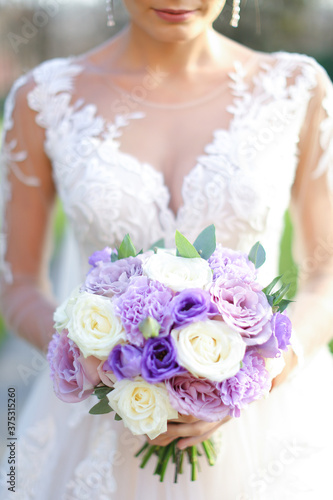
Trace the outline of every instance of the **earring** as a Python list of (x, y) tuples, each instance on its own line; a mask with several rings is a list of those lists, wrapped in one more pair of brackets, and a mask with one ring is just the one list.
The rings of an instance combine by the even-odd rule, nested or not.
[(240, 18), (240, 0), (233, 0), (232, 19), (231, 17), (230, 25), (235, 28), (237, 29)]
[(109, 26), (111, 27), (115, 25), (113, 9), (113, 0), (106, 0), (106, 4), (107, 20), (107, 26)]

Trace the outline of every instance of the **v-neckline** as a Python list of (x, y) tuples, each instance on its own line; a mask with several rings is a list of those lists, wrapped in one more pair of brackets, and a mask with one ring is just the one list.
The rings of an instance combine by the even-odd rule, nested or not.
[[(181, 213), (186, 205), (186, 200), (184, 197), (184, 187), (187, 180), (191, 177), (198, 167), (200, 158), (209, 156), (207, 149), (214, 145), (216, 134), (220, 132), (230, 133), (236, 118), (234, 111), (229, 111), (231, 116), (228, 125), (224, 127), (215, 127), (211, 132), (211, 138), (203, 147), (202, 152), (195, 157), (194, 164), (183, 177), (181, 185), (181, 203), (175, 211), (170, 205), (172, 198), (171, 189), (166, 182), (164, 172), (155, 168), (153, 164), (149, 162), (139, 160), (135, 155), (122, 150), (118, 141), (116, 140), (117, 146), (113, 152), (120, 156), (129, 158), (137, 164), (141, 170), (144, 166), (148, 167), (152, 174), (159, 177), (160, 183), (166, 191), (168, 198), (167, 206), (166, 208), (174, 223), (179, 222)], [(115, 115), (115, 120), (106, 119), (98, 110), (96, 105), (92, 103), (86, 102), (84, 98), (78, 97), (71, 106), (73, 115), (83, 110), (88, 107), (94, 107), (94, 119), (99, 120), (103, 123), (103, 128), (102, 137), (100, 138), (101, 142), (106, 141), (112, 133), (111, 130), (115, 131), (116, 137), (111, 139), (114, 140), (119, 136), (118, 132), (120, 127), (128, 125), (126, 124), (116, 126), (115, 121), (120, 118), (126, 121), (132, 117), (130, 116), (141, 114), (143, 119), (145, 112), (137, 112)], [(239, 102), (240, 95), (232, 91), (232, 86), (235, 82), (234, 76), (237, 75), (244, 85), (244, 78), (246, 74), (245, 68), (243, 63), (239, 61), (234, 61), (234, 70), (228, 72), (229, 81), (227, 87), (231, 90), (232, 98), (230, 103), (226, 107), (227, 111), (235, 108), (236, 98)]]

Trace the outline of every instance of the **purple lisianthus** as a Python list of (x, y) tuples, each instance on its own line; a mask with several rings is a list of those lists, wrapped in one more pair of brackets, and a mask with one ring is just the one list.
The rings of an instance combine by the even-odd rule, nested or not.
[(132, 345), (122, 345), (118, 344), (118, 345), (114, 347), (109, 356), (107, 362), (106, 360), (103, 366), (103, 370), (107, 371), (111, 371), (117, 376), (117, 380), (128, 379), (132, 379), (141, 374), (141, 369), (142, 349)]
[(236, 417), (240, 417), (240, 410), (250, 403), (261, 398), (270, 388), (270, 377), (268, 372), (265, 367), (265, 361), (258, 353), (250, 351), (245, 354), (243, 361), (243, 365), (239, 372), (234, 376), (216, 385), (220, 388), (220, 396), (223, 403), (229, 410), (229, 415)]
[(83, 288), (87, 292), (96, 294), (109, 296), (116, 295), (123, 293), (127, 288), (131, 277), (142, 275), (142, 264), (140, 259), (133, 257), (129, 257), (113, 262), (109, 261), (98, 261), (94, 267), (87, 274)]
[(156, 281), (150, 280), (144, 276), (131, 278), (130, 284), (125, 292), (114, 300), (115, 311), (120, 317), (127, 335), (127, 339), (132, 343), (140, 347), (144, 345), (145, 340), (139, 328), (139, 324), (148, 317), (152, 317), (162, 326), (158, 335), (163, 336), (168, 335), (172, 320), (168, 311), (168, 306), (173, 296), (171, 291), (164, 285)]
[(186, 326), (194, 321), (203, 321), (218, 314), (217, 308), (211, 300), (209, 292), (199, 289), (185, 289), (175, 296), (170, 303), (170, 313), (173, 319), (174, 327)]
[(219, 385), (207, 379), (199, 379), (187, 372), (175, 376), (165, 382), (168, 392), (171, 405), (181, 414), (190, 415), (203, 420), (211, 422), (221, 420), (229, 414), (229, 408), (225, 406), (221, 398)]
[(223, 319), (229, 326), (237, 331), (242, 335), (244, 342), (248, 345), (255, 345), (262, 344), (268, 340), (271, 335), (272, 331), (269, 324), (272, 314), (272, 310), (264, 293), (255, 289), (250, 284), (243, 282), (240, 278), (229, 279), (225, 279), (221, 276), (210, 286), (210, 293), (213, 301), (216, 305)]
[(142, 362), (142, 376), (147, 382), (154, 383), (161, 382), (171, 377), (180, 372), (186, 371), (177, 362), (177, 355), (175, 343), (171, 337), (167, 336), (168, 337), (157, 337), (148, 339), (143, 349)]
[(213, 272), (213, 281), (222, 276), (225, 279), (238, 278), (247, 283), (251, 283), (255, 281), (257, 276), (257, 272), (253, 263), (250, 261), (245, 253), (222, 247), (222, 245), (218, 244), (214, 252), (208, 260), (209, 265)]
[(112, 250), (110, 247), (105, 247), (104, 249), (99, 251), (95, 251), (89, 258), (88, 261), (90, 265), (94, 267), (98, 265), (100, 263), (106, 263), (110, 262)]
[(256, 349), (261, 356), (272, 358), (281, 356), (281, 350), (286, 351), (290, 342), (292, 327), (290, 319), (284, 314), (278, 312), (274, 314), (270, 322), (272, 331), (271, 335), (267, 342), (257, 347)]
[(47, 357), (50, 367), (51, 377), (53, 381), (54, 390), (58, 398), (63, 401), (72, 403), (82, 401), (91, 395), (95, 387), (100, 381), (97, 370), (100, 360), (92, 356), (84, 358), (79, 349), (74, 342), (67, 337), (67, 332), (64, 330), (61, 335), (59, 333), (55, 333), (49, 345)]

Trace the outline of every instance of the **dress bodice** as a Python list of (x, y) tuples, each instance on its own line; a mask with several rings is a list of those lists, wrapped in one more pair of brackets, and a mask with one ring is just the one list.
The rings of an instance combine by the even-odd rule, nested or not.
[[(56, 59), (42, 64), (33, 71), (35, 86), (28, 96), (29, 107), (37, 112), (36, 122), (45, 129), (45, 151), (51, 160), (56, 187), (79, 244), (84, 269), (90, 253), (107, 245), (116, 246), (126, 233), (130, 234), (138, 249), (147, 249), (155, 241), (164, 237), (168, 246), (174, 246), (173, 238), (176, 228), (193, 241), (200, 231), (213, 222), (216, 227), (217, 239), (226, 246), (247, 252), (256, 241), (260, 240), (267, 250), (269, 276), (276, 272), (284, 212), (288, 207), (298, 162), (298, 143), (312, 93), (317, 83), (318, 66), (311, 58), (283, 53), (272, 54), (271, 63), (262, 64), (250, 81), (243, 65), (236, 62), (227, 87), (230, 99), (227, 111), (231, 117), (227, 127), (221, 122), (221, 128), (215, 126), (210, 140), (184, 177), (181, 191), (182, 203), (176, 214), (170, 209), (170, 193), (163, 175), (156, 166), (141, 160), (133, 153), (123, 150), (122, 138), (129, 127), (133, 135), (139, 134), (145, 122), (154, 121), (154, 109), (137, 100), (135, 109), (126, 113), (115, 113), (110, 121), (100, 115), (95, 104), (73, 98), (76, 80), (82, 72), (82, 68), (76, 59)], [(7, 130), (11, 127), (11, 113), (14, 103), (14, 91), (7, 104)], [(159, 111), (159, 120), (169, 112), (165, 108)], [(159, 134), (157, 124), (152, 123), (154, 133)], [(7, 144), (7, 156), (14, 155)], [(205, 127), (199, 121), (196, 127)], [(16, 87), (25, 83), (23, 78)], [(219, 103), (218, 97), (213, 106)]]

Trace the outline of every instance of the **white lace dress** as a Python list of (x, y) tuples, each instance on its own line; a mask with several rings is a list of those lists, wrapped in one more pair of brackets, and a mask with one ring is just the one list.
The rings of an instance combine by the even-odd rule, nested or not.
[[(267, 250), (266, 273), (259, 278), (265, 282), (276, 274), (284, 213), (288, 206), (298, 163), (298, 147), (301, 129), (318, 82), (323, 78), (326, 83), (321, 108), (318, 112), (318, 137), (313, 138), (321, 152), (309, 175), (313, 182), (324, 176), (327, 185), (332, 184), (333, 162), (333, 104), (332, 89), (321, 68), (312, 60), (303, 56), (278, 53), (249, 76), (246, 68), (237, 62), (226, 86), (221, 91), (183, 106), (155, 106), (137, 92), (130, 95), (115, 87), (110, 88), (110, 94), (116, 105), (107, 109), (80, 98), (76, 85), (83, 70), (77, 59), (58, 59), (44, 63), (33, 71), (34, 84), (28, 94), (28, 106), (36, 112), (37, 125), (45, 130), (45, 151), (52, 163), (53, 179), (70, 223), (71, 233), (58, 277), (62, 298), (82, 279), (88, 267), (87, 260), (92, 251), (117, 244), (128, 231), (137, 247), (146, 249), (162, 236), (171, 246), (176, 228), (192, 240), (207, 225), (215, 223), (218, 240), (227, 246), (247, 252), (258, 239)], [(40, 375), (21, 419), (18, 436), (17, 484), (15, 493), (7, 492), (8, 463), (3, 467), (1, 498), (28, 500), (185, 500), (328, 500), (332, 498), (331, 473), (333, 462), (333, 372), (332, 359), (327, 348), (323, 348), (307, 360), (292, 378), (274, 390), (267, 399), (253, 404), (237, 419), (233, 419), (219, 429), (215, 437), (219, 450), (217, 463), (211, 468), (202, 460), (202, 470), (196, 482), (190, 483), (188, 468), (175, 486), (171, 472), (161, 485), (153, 474), (153, 462), (142, 471), (133, 456), (142, 441), (109, 416), (88, 416), (91, 401), (65, 405), (54, 396), (48, 370)], [(149, 123), (160, 123), (161, 132), (174, 120), (185, 120), (184, 127), (194, 125), (193, 132), (210, 138), (184, 176), (181, 191), (182, 204), (176, 214), (171, 210), (169, 188), (159, 169), (141, 153), (147, 141), (158, 143), (159, 129), (149, 130)], [(39, 191), (40, 178), (22, 167), (27, 156), (16, 139), (4, 143), (2, 156), (4, 205), (11, 202), (11, 178), (18, 179), (27, 189)], [(17, 90), (26, 85), (27, 77), (22, 77), (15, 85), (7, 101), (4, 126), (8, 133), (14, 126), (13, 114)], [(15, 281), (6, 252), (6, 222), (0, 240), (2, 274), (8, 284)], [(201, 146), (193, 135), (193, 152)], [(205, 121), (205, 112), (214, 117), (213, 122)]]

